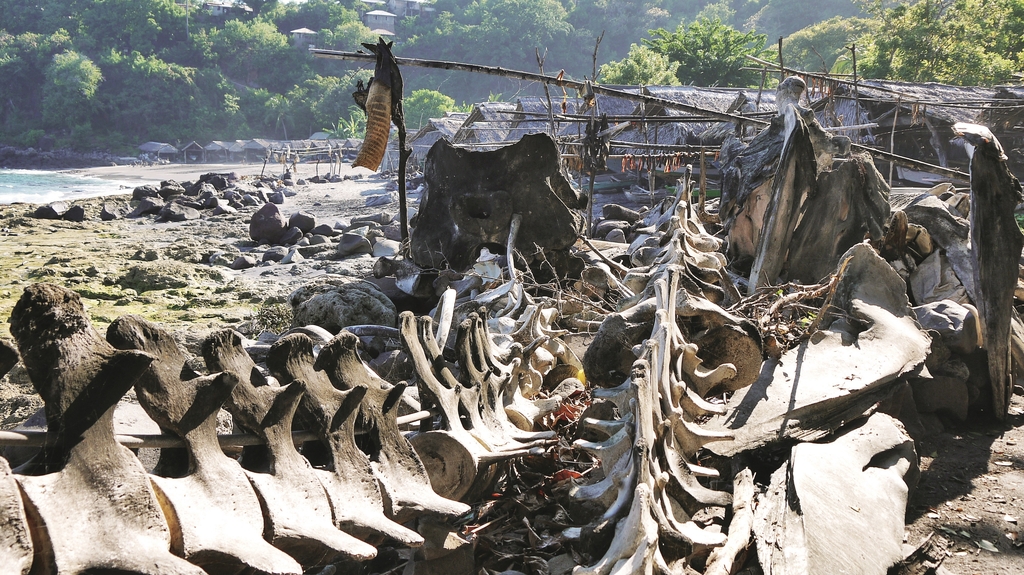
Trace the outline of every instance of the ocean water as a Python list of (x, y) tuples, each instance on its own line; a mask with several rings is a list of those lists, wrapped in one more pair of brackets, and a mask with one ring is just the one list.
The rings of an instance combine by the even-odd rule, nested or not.
[(67, 201), (111, 195), (129, 193), (140, 182), (134, 182), (107, 180), (85, 176), (80, 174), (51, 171), (0, 169), (0, 204), (9, 204), (17, 202), (24, 202), (38, 204), (62, 200)]

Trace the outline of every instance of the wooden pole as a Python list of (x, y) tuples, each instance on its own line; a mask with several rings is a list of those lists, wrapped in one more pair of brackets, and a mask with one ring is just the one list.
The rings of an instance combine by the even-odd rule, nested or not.
[(784, 77), (785, 71), (783, 59), (782, 47), (783, 41), (783, 37), (780, 36), (778, 39), (778, 53), (780, 76), (780, 83), (785, 79)]
[[(894, 140), (898, 116), (899, 108), (901, 104), (901, 99), (899, 99), (894, 110), (893, 124), (890, 136), (890, 153), (894, 153)], [(891, 189), (894, 167), (894, 163), (890, 161), (889, 168), (889, 172), (888, 183)]]

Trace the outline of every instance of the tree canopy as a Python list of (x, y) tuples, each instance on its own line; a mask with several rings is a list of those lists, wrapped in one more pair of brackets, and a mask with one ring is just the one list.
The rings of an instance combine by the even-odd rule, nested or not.
[(645, 40), (645, 44), (655, 51), (668, 57), (670, 61), (678, 63), (675, 75), (683, 85), (714, 86), (754, 86), (759, 76), (757, 72), (741, 70), (750, 63), (746, 58), (747, 54), (768, 58), (772, 54), (765, 49), (766, 36), (752, 32), (741, 32), (715, 19), (702, 18), (688, 25), (680, 25), (674, 33), (663, 29), (650, 30), (652, 38)]

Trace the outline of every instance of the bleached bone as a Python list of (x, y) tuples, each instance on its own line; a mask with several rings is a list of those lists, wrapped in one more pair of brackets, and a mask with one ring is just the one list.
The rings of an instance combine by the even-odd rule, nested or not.
[(651, 513), (653, 506), (653, 495), (647, 483), (641, 483), (636, 487), (628, 515), (616, 525), (614, 538), (611, 545), (603, 557), (596, 563), (589, 567), (577, 566), (573, 571), (573, 575), (612, 575), (640, 573), (647, 575), (655, 573), (655, 565), (659, 564), (660, 572), (670, 572), (662, 557), (658, 545), (658, 523)]
[(267, 443), (262, 458), (249, 457), (246, 474), (260, 497), (267, 523), (265, 534), (270, 543), (286, 552), (304, 565), (319, 565), (330, 561), (339, 554), (360, 560), (376, 557), (375, 548), (337, 529), (333, 523), (331, 507), (326, 494), (308, 462), (296, 451), (291, 434), (292, 421), (295, 411), (305, 392), (305, 383), (296, 380), (283, 387), (255, 387), (243, 381), (232, 395), (230, 412), (241, 426), (257, 433)]
[(409, 546), (423, 545), (422, 537), (385, 516), (382, 496), (369, 459), (356, 444), (355, 421), (359, 403), (365, 394), (365, 388), (359, 387), (344, 391), (334, 388), (326, 374), (314, 368), (313, 343), (307, 336), (296, 334), (283, 337), (272, 346), (267, 359), (267, 368), (282, 383), (302, 382), (307, 390), (300, 402), (297, 415), (302, 424), (316, 433), (321, 443), (317, 445), (306, 445), (303, 451), (310, 457), (316, 458), (315, 451), (328, 450), (324, 457), (316, 462), (328, 469), (315, 469), (316, 475), (326, 491), (331, 505), (335, 524), (343, 530), (364, 539), (389, 537)]
[(377, 376), (356, 355), (357, 337), (342, 330), (321, 352), (314, 365), (316, 369), (325, 371), (334, 387), (343, 390), (364, 387), (368, 390), (359, 407), (359, 417), (368, 430), (368, 444), (374, 447), (370, 459), (384, 497), (385, 511), (393, 520), (401, 522), (423, 514), (435, 514), (448, 517), (456, 517), (468, 511), (470, 506), (438, 496), (432, 489), (424, 466), (409, 442), (400, 431), (396, 421), (397, 407), (405, 385), (393, 386)]
[(730, 523), (727, 542), (724, 546), (714, 549), (708, 559), (704, 575), (731, 575), (740, 565), (736, 565), (738, 556), (750, 545), (754, 518), (753, 506), (755, 490), (752, 472), (745, 467), (735, 476), (733, 484), (733, 517)]
[[(527, 454), (536, 444), (522, 444), (508, 435), (508, 430), (496, 416), (495, 409), (502, 401), (500, 393), (486, 381), (481, 372), (473, 370), (473, 331), (476, 322), (483, 323), (475, 313), (460, 324), (456, 346), (468, 377), (472, 378), (464, 384), (453, 375), (433, 337), (432, 322), (428, 316), (417, 318), (408, 311), (401, 315), (403, 343), (416, 368), (421, 400), (438, 407), (444, 419), (445, 429), (428, 431), (412, 437), (412, 444), (423, 460), (435, 490), (446, 497), (458, 499), (466, 495), (491, 462)], [(463, 416), (468, 419), (468, 427), (462, 421)]]
[(605, 420), (588, 417), (579, 419), (579, 429), (581, 434), (589, 436), (596, 436), (599, 441), (606, 440), (615, 434), (625, 426), (626, 422), (632, 420), (632, 414), (626, 413), (622, 419), (616, 420)]
[(143, 352), (114, 350), (91, 326), (77, 293), (58, 286), (43, 283), (27, 286), (10, 317), (11, 329), (30, 379), (45, 403), (49, 444), (18, 472), (44, 474), (17, 476), (31, 529), (48, 548), (35, 547), (36, 567), (40, 572), (81, 573), (89, 570), (138, 573), (202, 575), (203, 570), (170, 553), (171, 533), (142, 466), (132, 453), (114, 440), (112, 420), (114, 406), (154, 359)]
[(172, 549), (192, 563), (209, 570), (253, 569), (270, 573), (293, 573), (301, 571), (300, 564), (264, 540), (265, 521), (260, 501), (238, 462), (223, 453), (217, 441), (217, 413), (240, 379), (230, 371), (198, 378), (186, 365), (186, 357), (169, 333), (137, 316), (122, 316), (109, 326), (106, 339), (117, 348), (139, 350), (152, 354), (156, 359), (137, 381), (135, 387), (140, 404), (165, 432), (182, 437), (186, 449), (162, 449), (156, 472), (166, 476), (152, 475), (150, 479), (172, 530)]
[(33, 559), (33, 545), (24, 506), (19, 489), (7, 460), (0, 456), (0, 523), (3, 527), (0, 531), (0, 565), (4, 565), (3, 572), (13, 575), (27, 575), (32, 567)]

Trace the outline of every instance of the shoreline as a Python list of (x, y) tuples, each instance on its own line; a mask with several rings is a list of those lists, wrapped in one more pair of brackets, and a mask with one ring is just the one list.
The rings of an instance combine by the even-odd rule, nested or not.
[[(100, 166), (88, 168), (53, 170), (63, 173), (87, 176), (105, 180), (138, 182), (143, 183), (175, 180), (179, 182), (196, 180), (200, 176), (207, 173), (234, 173), (237, 177), (266, 175), (272, 177), (281, 175), (281, 164), (269, 163), (264, 167), (263, 163), (253, 164), (221, 163), (202, 163), (190, 164), (168, 163), (170, 164)], [(295, 172), (295, 179), (306, 179), (329, 173), (329, 164), (299, 163)], [(369, 170), (357, 169), (353, 170), (349, 164), (342, 164), (341, 173), (358, 173), (371, 174)]]

